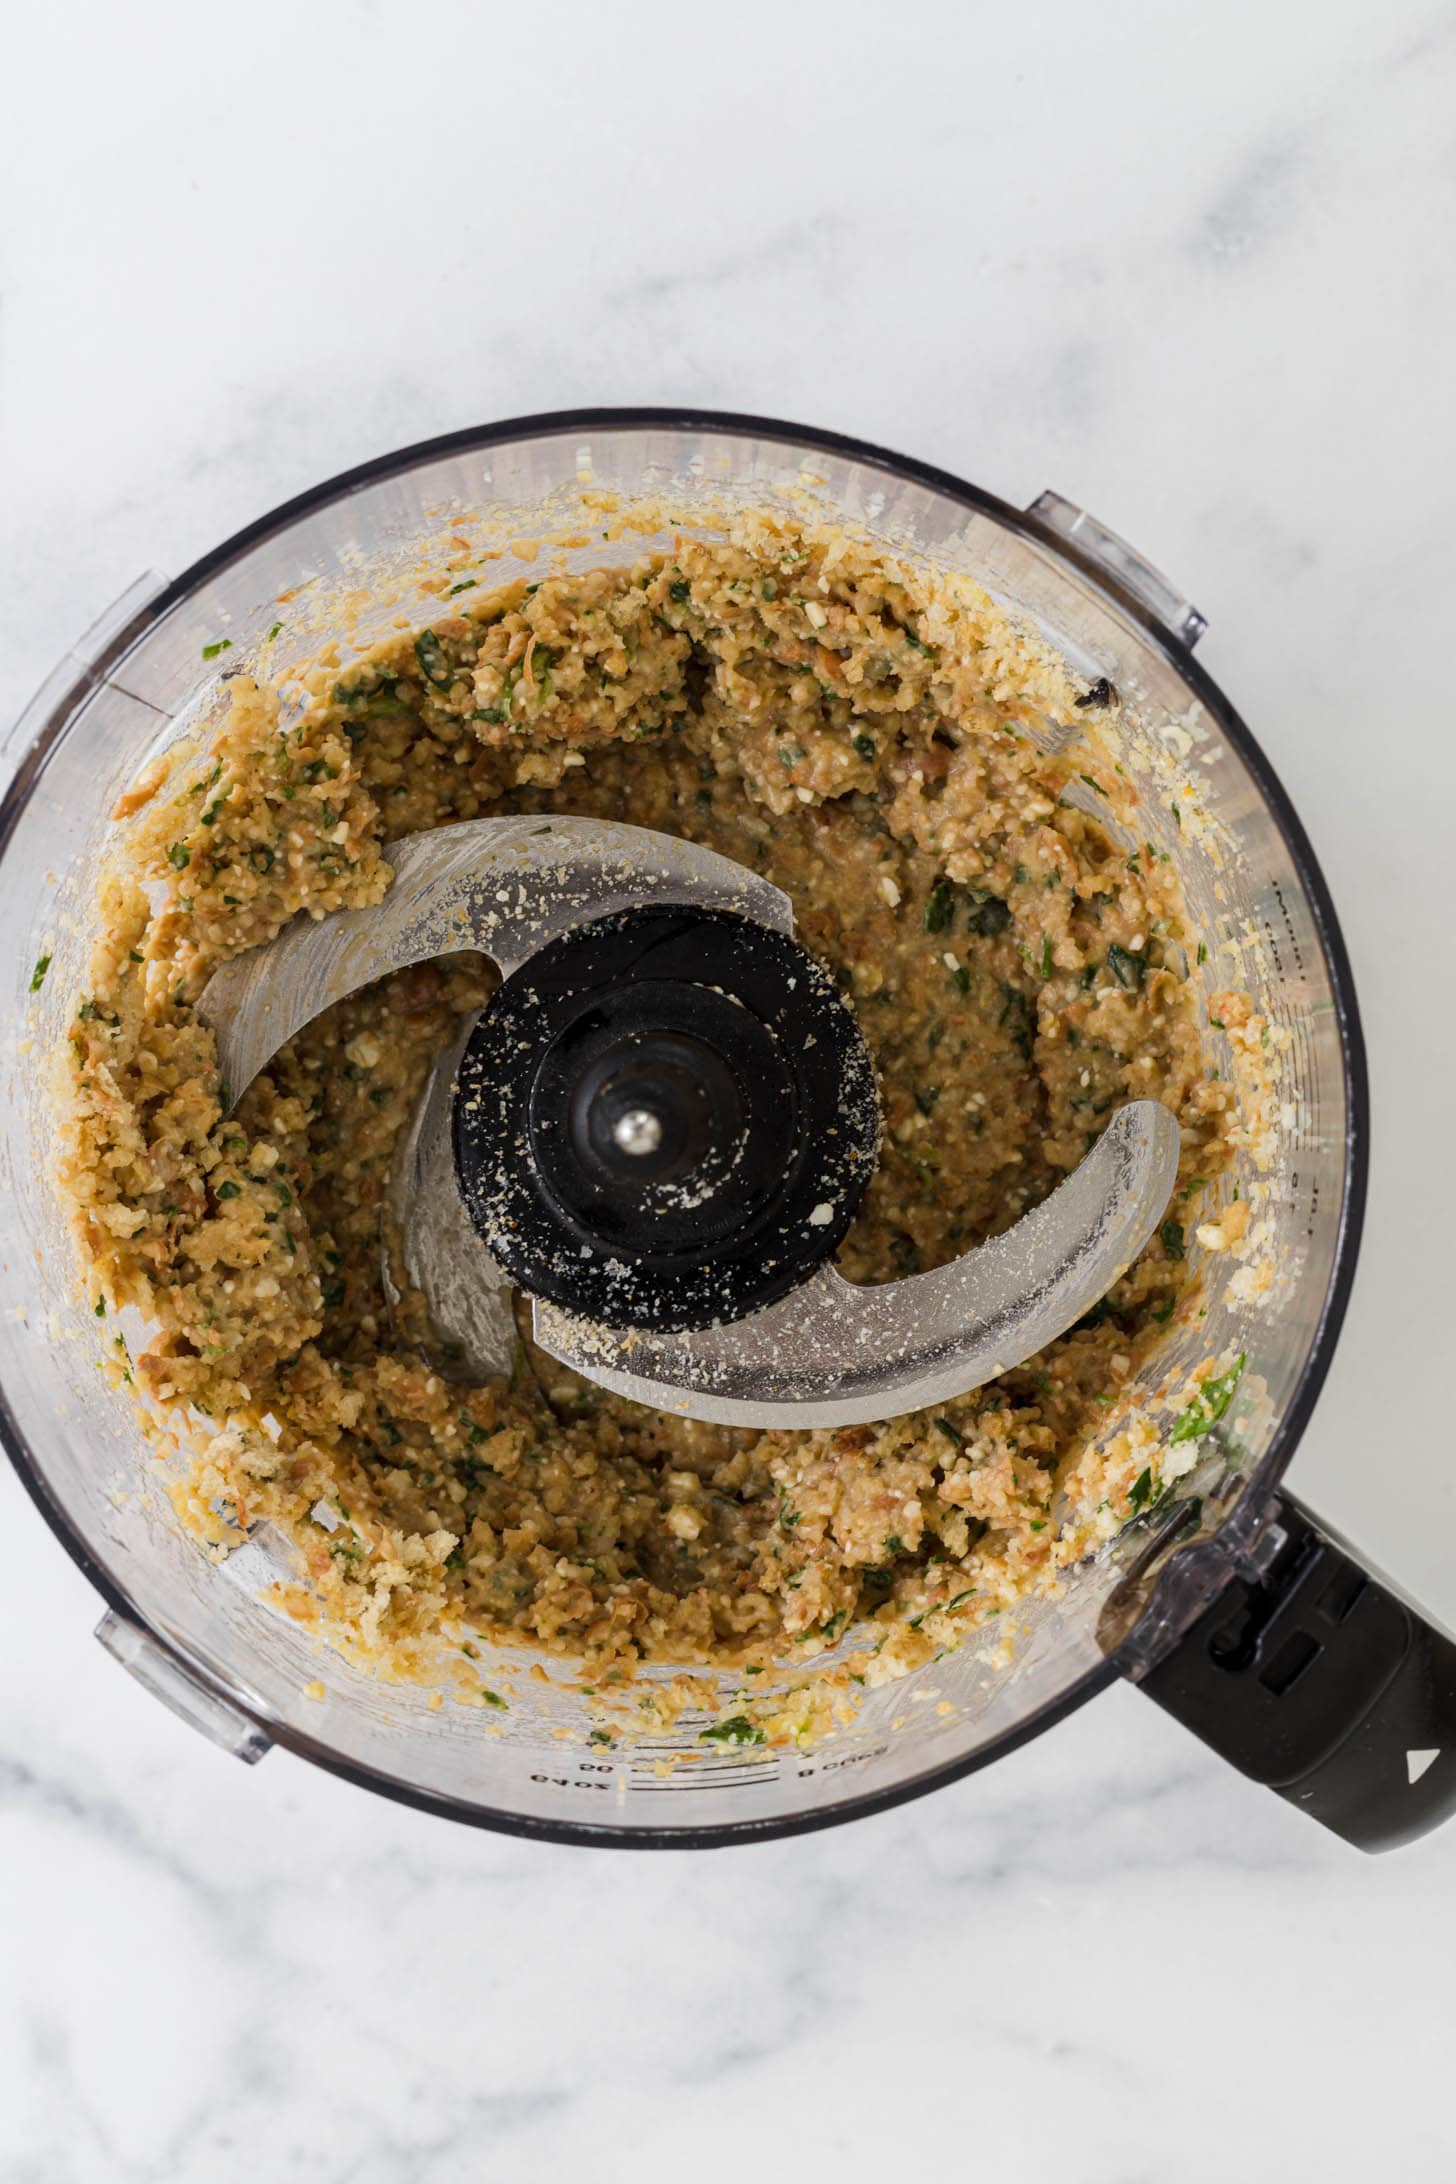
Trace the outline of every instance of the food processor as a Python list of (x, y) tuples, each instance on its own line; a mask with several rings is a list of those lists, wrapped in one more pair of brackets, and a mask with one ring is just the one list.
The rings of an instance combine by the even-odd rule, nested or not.
[[(1141, 556), (1056, 493), (1020, 511), (925, 465), (829, 433), (702, 411), (595, 411), (517, 420), (406, 449), (312, 490), (218, 548), (176, 581), (144, 578), (76, 645), (10, 735), (0, 827), (0, 897), (15, 938), (1, 1084), (5, 1200), (0, 1435), (40, 1509), (106, 1601), (101, 1642), (172, 1709), (246, 1761), (280, 1744), (356, 1782), (448, 1816), (548, 1839), (653, 1847), (712, 1845), (787, 1833), (881, 1808), (987, 1763), (1124, 1675), (1237, 1765), (1363, 1848), (1419, 1835), (1456, 1804), (1456, 1646), (1316, 1524), (1279, 1485), (1326, 1373), (1351, 1283), (1365, 1185), (1367, 1096), (1354, 991), (1331, 903), (1298, 819), (1248, 731), (1193, 658), (1203, 619)], [(1190, 1468), (1048, 1594), (1021, 1601), (916, 1678), (860, 1693), (851, 1718), (812, 1745), (747, 1749), (704, 1738), (704, 1709), (604, 1749), (580, 1691), (548, 1656), (476, 1641), (484, 1681), (510, 1695), (487, 1719), (423, 1684), (381, 1681), (278, 1611), (269, 1588), (292, 1573), (288, 1541), (263, 1524), (213, 1560), (181, 1526), (126, 1391), (97, 1369), (105, 1337), (81, 1300), (57, 1194), (49, 1065), (87, 961), (97, 865), (117, 796), (152, 757), (215, 726), (230, 670), (278, 678), (332, 641), (351, 651), (433, 617), (451, 539), (490, 532), (500, 582), (528, 573), (547, 535), (568, 569), (628, 560), (737, 506), (835, 519), (900, 556), (970, 576), (1117, 712), (1117, 761), (1138, 799), (1138, 838), (1178, 863), (1208, 992), (1242, 982), (1277, 1034), (1273, 1155), (1248, 1132), (1235, 1184), (1259, 1210), (1263, 1279), (1221, 1254), (1201, 1254), (1206, 1313), (1174, 1328), (1138, 1384), (1150, 1412), (1209, 1354), (1245, 1362), (1207, 1402)], [(342, 912), (225, 966), (204, 996), (232, 1098), (300, 1023), (383, 969), (466, 944), (496, 955), (506, 982), (415, 1118), (398, 1202), (407, 1263), (467, 1355), (498, 1361), (513, 1285), (530, 1294), (542, 1347), (622, 1393), (696, 1416), (791, 1425), (889, 1416), (978, 1384), (1075, 1321), (1137, 1252), (1165, 1206), (1177, 1134), (1157, 1102), (1129, 1102), (1067, 1183), (1006, 1236), (933, 1273), (857, 1292), (829, 1266), (875, 1156), (874, 1086), (849, 1010), (815, 981), (778, 889), (672, 837), (561, 817), (473, 822), (396, 845), (389, 914)], [(579, 515), (586, 501), (661, 508), (663, 535), (608, 541)], [(644, 1262), (630, 1226), (648, 1176), (665, 1249), (627, 1293), (622, 1270)], [(789, 1196), (765, 1192), (785, 1166), (775, 1117), (798, 1101), (809, 1120)], [(763, 1097), (724, 1123), (724, 1054)], [(613, 996), (611, 1039), (579, 1030), (581, 993)], [(720, 1197), (673, 1187), (687, 1141)], [(646, 964), (678, 1014), (641, 1019)], [(813, 1066), (788, 1068), (806, 1022), (825, 1047)], [(569, 1240), (629, 1234), (621, 1255)], [(575, 1190), (534, 1191), (571, 1162)], [(1049, 749), (1077, 732), (1046, 724)]]

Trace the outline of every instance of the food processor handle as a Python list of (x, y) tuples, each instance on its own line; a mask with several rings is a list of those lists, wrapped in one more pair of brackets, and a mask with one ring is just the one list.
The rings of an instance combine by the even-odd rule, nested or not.
[(1219, 1593), (1170, 1654), (1142, 1677), (1142, 1689), (1246, 1775), (1266, 1785), (1358, 1848), (1372, 1852), (1396, 1847), (1430, 1831), (1456, 1810), (1456, 1646), (1317, 1526), (1292, 1498), (1281, 1494), (1256, 1543), (1253, 1563)]
[(1054, 537), (1058, 550), (1091, 565), (1100, 577), (1109, 578), (1190, 651), (1207, 629), (1207, 619), (1170, 580), (1141, 553), (1085, 509), (1050, 488), (1029, 503), (1027, 513), (1040, 522)]
[[(160, 713), (160, 709), (110, 681), (110, 667), (128, 651), (142, 626), (154, 618), (155, 605), (168, 588), (170, 580), (159, 571), (149, 569), (136, 578), (76, 641), (8, 729), (0, 730), (0, 762), (11, 752), (26, 753), (62, 699), (76, 711), (89, 690), (104, 682), (130, 704)], [(8, 774), (10, 768), (0, 763), (0, 776)]]

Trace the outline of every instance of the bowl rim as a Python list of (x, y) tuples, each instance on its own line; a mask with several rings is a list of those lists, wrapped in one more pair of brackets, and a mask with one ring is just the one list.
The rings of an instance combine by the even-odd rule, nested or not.
[[(324, 505), (423, 464), (528, 439), (655, 429), (761, 439), (848, 459), (924, 487), (1033, 541), (1072, 567), (1166, 658), (1232, 744), (1269, 807), (1308, 899), (1334, 996), (1346, 1106), (1346, 1155), (1339, 1229), (1322, 1307), (1298, 1381), (1245, 1498), (1266, 1501), (1293, 1457), (1325, 1380), (1351, 1295), (1367, 1196), (1370, 1128), (1369, 1072), (1351, 963), (1329, 889), (1306, 831), (1280, 779), (1241, 716), (1185, 643), (1102, 565), (1040, 518), (935, 465), (834, 430), (738, 412), (672, 405), (574, 408), (516, 417), (412, 442), (333, 475), (271, 509), (199, 557), (124, 620), (95, 658), (51, 699), (31, 739), (17, 753), (0, 801), (0, 857), (41, 770), (80, 701), (145, 632), (218, 571)], [(961, 1779), (1025, 1744), (1137, 1666), (1130, 1634), (1056, 1696), (981, 1750), (931, 1766), (899, 1783), (781, 1818), (642, 1828), (545, 1819), (445, 1796), (354, 1760), (255, 1706), (147, 1620), (77, 1532), (46, 1486), (0, 1385), (0, 1440), (23, 1485), (79, 1569), (114, 1612), (143, 1630), (186, 1672), (280, 1747), (359, 1787), (415, 1808), (499, 1833), (554, 1843), (638, 1849), (701, 1849), (780, 1839), (885, 1811)], [(1168, 1629), (1160, 1653), (1176, 1645), (1181, 1627)], [(1161, 1589), (1161, 1577), (1138, 1619), (1144, 1622)]]

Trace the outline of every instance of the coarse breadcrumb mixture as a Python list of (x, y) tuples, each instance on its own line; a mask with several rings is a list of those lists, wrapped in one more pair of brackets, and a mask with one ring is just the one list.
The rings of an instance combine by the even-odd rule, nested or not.
[[(219, 1542), (269, 1518), (297, 1543), (303, 1571), (285, 1604), (400, 1673), (464, 1631), (560, 1652), (610, 1684), (645, 1662), (760, 1668), (812, 1658), (854, 1627), (859, 1674), (880, 1682), (1011, 1605), (1144, 1506), (1164, 1479), (1157, 1436), (1135, 1424), (1108, 1443), (1109, 1414), (1191, 1295), (1190, 1248), (1235, 1249), (1249, 1212), (1219, 1192), (1239, 1120), (1236, 1084), (1213, 1068), (1178, 877), (1168, 859), (1117, 822), (1136, 818), (1096, 731), (1112, 694), (1085, 690), (968, 581), (904, 567), (838, 529), (791, 526), (761, 514), (628, 565), (486, 589), (468, 575), (439, 619), (344, 666), (327, 653), (304, 673), (302, 717), (286, 727), (278, 690), (238, 673), (210, 749), (153, 767), (117, 805), (118, 842), (100, 877), (94, 961), (68, 1033), (64, 1182), (97, 1315), (136, 1306), (154, 1332), (126, 1371), (185, 1468), (174, 1495), (190, 1524)], [(540, 811), (616, 818), (708, 844), (788, 891), (799, 933), (849, 994), (880, 1074), (884, 1156), (838, 1262), (852, 1280), (878, 1282), (942, 1263), (1013, 1223), (1074, 1168), (1124, 1100), (1158, 1097), (1182, 1125), (1180, 1181), (1159, 1232), (1098, 1307), (1035, 1358), (938, 1410), (836, 1431), (743, 1432), (658, 1414), (603, 1393), (522, 1341), (511, 1378), (473, 1385), (435, 1339), (419, 1297), (390, 1301), (384, 1228), (391, 1162), (435, 1057), (495, 989), (492, 965), (464, 955), (405, 970), (329, 1009), (271, 1061), (231, 1113), (197, 1001), (214, 967), (306, 915), (379, 902), (390, 885), (389, 844), (418, 830), (493, 814)], [(1226, 995), (1220, 1025), (1256, 1048), (1261, 1027), (1244, 996)], [(1050, 750), (1047, 725), (1091, 730)]]

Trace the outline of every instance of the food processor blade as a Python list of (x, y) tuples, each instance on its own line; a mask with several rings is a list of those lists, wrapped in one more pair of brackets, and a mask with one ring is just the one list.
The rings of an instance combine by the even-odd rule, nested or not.
[(882, 1420), (966, 1393), (1037, 1352), (1090, 1309), (1142, 1250), (1167, 1204), (1177, 1170), (1180, 1131), (1162, 1103), (1144, 1100), (1125, 1105), (1068, 1180), (1009, 1230), (937, 1269), (874, 1287), (849, 1284), (828, 1264), (783, 1301), (737, 1322), (677, 1335), (635, 1331), (628, 1347), (618, 1330), (594, 1326), (538, 1298), (533, 1308), (535, 1338), (551, 1355), (622, 1396), (699, 1419), (759, 1428), (831, 1427)]
[[(1177, 1173), (1178, 1124), (1157, 1101), (1125, 1105), (1068, 1180), (1008, 1231), (936, 1270), (877, 1286), (853, 1286), (808, 1251), (799, 1287), (765, 1306), (675, 1330), (607, 1324), (538, 1295), (533, 1298), (534, 1336), (545, 1351), (596, 1383), (641, 1403), (703, 1420), (757, 1428), (835, 1426), (876, 1421), (965, 1393), (1032, 1355), (1088, 1311), (1134, 1260), (1162, 1216)], [(617, 823), (536, 815), (462, 823), (414, 836), (392, 849), (393, 885), (380, 905), (292, 923), (276, 940), (226, 963), (207, 984), (199, 1010), (218, 1038), (220, 1070), (231, 1103), (305, 1023), (365, 984), (425, 959), (469, 948), (489, 954), (508, 978), (566, 934), (648, 903), (695, 908), (789, 936), (793, 909), (784, 893), (733, 861), (680, 839)], [(509, 1372), (516, 1350), (511, 1279), (473, 1221), (451, 1140), (462, 1066), (477, 1018), (437, 1061), (395, 1161), (389, 1203), (404, 1277), (422, 1296), (454, 1369), (486, 1375)], [(386, 1256), (386, 1283), (398, 1303), (401, 1285)]]
[(273, 941), (233, 958), (212, 975), (198, 1009), (217, 1037), (220, 1073), (232, 1106), (271, 1056), (328, 1007), (391, 972), (453, 951), (480, 950), (507, 976), (559, 934), (612, 910), (655, 900), (728, 910), (785, 933), (792, 932), (792, 906), (783, 892), (739, 864), (697, 845), (642, 828), (580, 818), (532, 815), (464, 822), (416, 834), (390, 848), (393, 882), (382, 903), (316, 920), (298, 917)]

